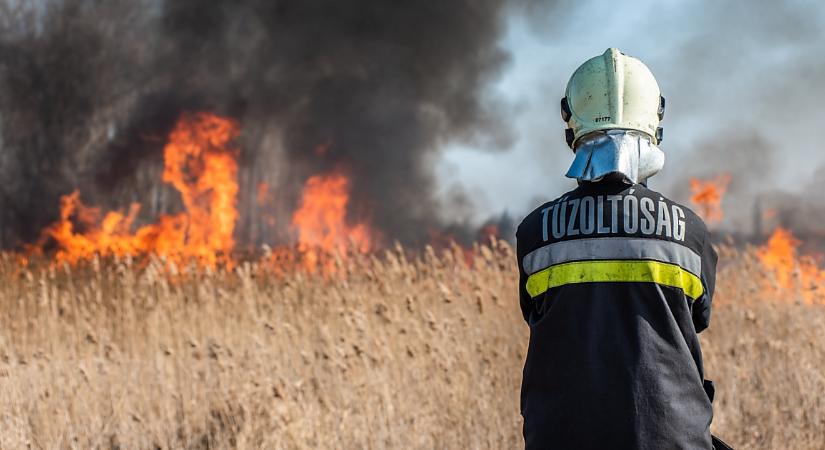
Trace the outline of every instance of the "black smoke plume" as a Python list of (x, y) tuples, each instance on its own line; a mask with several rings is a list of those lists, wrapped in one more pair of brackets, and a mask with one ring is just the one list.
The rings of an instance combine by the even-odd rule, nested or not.
[[(274, 194), (285, 200), (282, 210), (290, 211), (307, 176), (334, 170), (346, 171), (352, 179), (352, 220), (370, 216), (374, 226), (389, 238), (412, 242), (426, 238), (432, 230), (445, 228), (443, 208), (434, 197), (433, 160), (442, 144), (453, 139), (499, 139), (507, 133), (485, 92), (507, 61), (507, 55), (498, 45), (507, 0), (464, 0), (445, 2), (420, 2), (288, 0), (110, 0), (54, 0), (33, 4), (4, 0), (0, 33), (0, 207), (0, 243), (6, 247), (33, 240), (41, 228), (56, 218), (59, 196), (78, 188), (87, 202), (116, 208), (134, 200), (145, 204), (144, 215), (174, 208), (174, 193), (158, 185), (163, 139), (181, 113), (200, 109), (229, 116), (241, 123), (241, 213), (251, 204), (257, 182), (271, 183)], [(254, 218), (244, 217), (239, 234), (257, 234)]]

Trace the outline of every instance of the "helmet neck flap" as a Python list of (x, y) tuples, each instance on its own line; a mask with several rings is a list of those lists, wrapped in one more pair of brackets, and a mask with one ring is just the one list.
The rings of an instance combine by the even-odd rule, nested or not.
[(611, 129), (592, 132), (577, 141), (574, 160), (566, 175), (579, 181), (598, 182), (608, 175), (617, 174), (628, 184), (645, 183), (647, 179), (661, 170), (664, 164), (665, 155), (652, 141), (651, 137), (645, 133), (634, 130), (618, 129)]

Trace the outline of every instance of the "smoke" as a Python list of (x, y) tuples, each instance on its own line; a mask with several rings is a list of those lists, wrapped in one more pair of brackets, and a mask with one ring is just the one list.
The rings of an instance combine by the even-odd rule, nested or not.
[(106, 149), (110, 131), (109, 124), (121, 121), (126, 110), (117, 108), (140, 85), (132, 68), (146, 64), (145, 24), (139, 12), (139, 2), (113, 2), (100, 5), (78, 1), (31, 4), (12, 0), (0, 3), (3, 20), (0, 25), (0, 172), (3, 182), (0, 186), (0, 244), (9, 245), (34, 238), (41, 228), (55, 217), (58, 198), (74, 189), (91, 187), (89, 179), (95, 168), (94, 163)]
[(753, 195), (765, 189), (765, 180), (770, 180), (779, 161), (772, 146), (757, 131), (752, 134), (732, 133), (728, 135), (710, 136), (698, 141), (691, 150), (690, 157), (693, 163), (680, 167), (671, 168), (662, 176), (666, 182), (664, 191), (678, 199), (686, 200), (691, 197), (690, 178), (709, 180), (724, 174), (731, 177), (723, 198), (725, 223), (728, 228), (748, 232), (752, 231), (755, 209), (763, 206), (755, 204), (759, 195)]
[(163, 138), (182, 111), (207, 110), (232, 117), (241, 123), (242, 190), (252, 195), (256, 182), (269, 181), (291, 209), (307, 176), (336, 170), (346, 172), (352, 180), (352, 220), (370, 217), (374, 226), (389, 238), (414, 242), (447, 225), (438, 217), (441, 206), (434, 198), (433, 161), (443, 143), (454, 140), (503, 142), (509, 134), (486, 91), (507, 64), (508, 54), (498, 46), (507, 0), (428, 2), (273, 0), (218, 1), (174, 0), (109, 1), (53, 0), (38, 7), (7, 0), (2, 6), (12, 19), (3, 24), (0, 36), (0, 130), (2, 141), (0, 244), (28, 241), (56, 215), (59, 196), (78, 188), (96, 203), (117, 205), (136, 200), (151, 205), (150, 212), (174, 207), (174, 201), (157, 200), (171, 195), (157, 184)]

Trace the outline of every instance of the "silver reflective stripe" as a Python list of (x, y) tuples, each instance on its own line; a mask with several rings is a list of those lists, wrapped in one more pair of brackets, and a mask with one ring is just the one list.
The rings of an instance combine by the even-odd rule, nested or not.
[(525, 256), (522, 263), (525, 272), (529, 275), (551, 266), (567, 262), (587, 260), (614, 260), (618, 259), (639, 260), (654, 260), (677, 265), (697, 276), (701, 276), (701, 257), (686, 246), (674, 242), (655, 239), (614, 237), (580, 239), (553, 243), (537, 249)]

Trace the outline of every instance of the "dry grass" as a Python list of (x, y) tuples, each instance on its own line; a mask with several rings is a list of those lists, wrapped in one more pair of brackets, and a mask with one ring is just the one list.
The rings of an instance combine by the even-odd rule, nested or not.
[[(518, 448), (521, 444), (518, 392), (528, 332), (517, 307), (513, 251), (504, 244), (477, 249), (474, 268), (467, 268), (459, 250), (436, 257), (433, 252), (409, 261), (398, 250), (376, 259), (361, 259), (342, 265), (339, 275), (330, 280), (303, 275), (285, 279), (265, 275), (252, 263), (228, 273), (178, 275), (170, 280), (155, 262), (140, 270), (125, 262), (94, 265), (84, 268), (22, 272), (8, 256), (0, 262), (0, 448), (444, 448)], [(715, 431), (740, 448), (822, 448), (825, 444), (825, 307), (803, 306), (762, 293), (756, 280), (764, 277), (749, 252), (723, 251), (717, 306), (711, 328), (703, 337), (709, 377), (717, 380)]]

